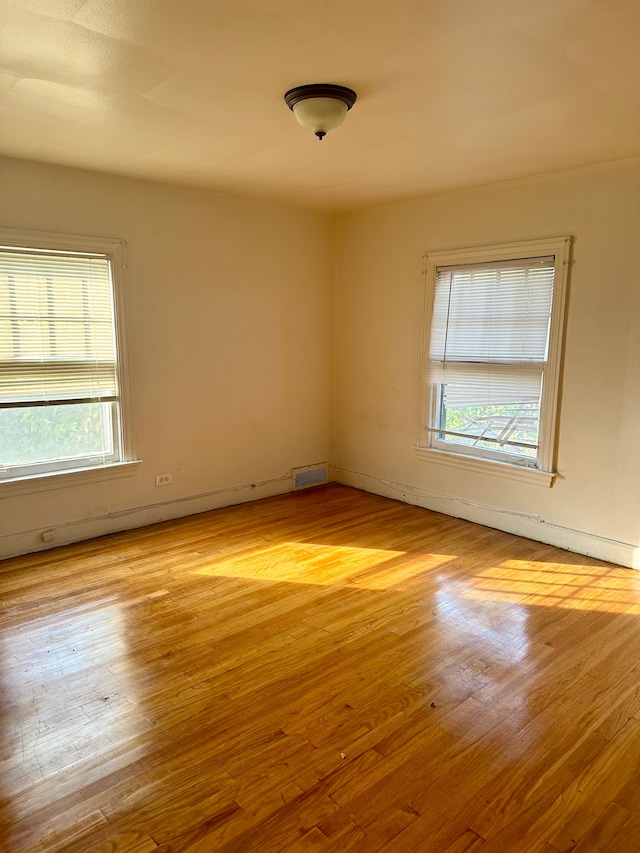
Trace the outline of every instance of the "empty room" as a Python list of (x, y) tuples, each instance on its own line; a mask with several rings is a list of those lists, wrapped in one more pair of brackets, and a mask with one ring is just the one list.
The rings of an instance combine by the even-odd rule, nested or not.
[(640, 7), (635, 0), (308, 0), (0, 0), (0, 849), (5, 853), (467, 853), (637, 853), (640, 849), (640, 573)]

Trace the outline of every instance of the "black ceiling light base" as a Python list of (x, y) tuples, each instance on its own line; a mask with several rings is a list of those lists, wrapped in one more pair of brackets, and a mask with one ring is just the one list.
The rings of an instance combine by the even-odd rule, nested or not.
[(311, 98), (329, 98), (340, 100), (346, 104), (348, 111), (355, 104), (357, 97), (356, 92), (347, 87), (331, 84), (308, 84), (292, 88), (287, 91), (284, 96), (285, 101), (292, 111), (296, 104), (303, 100)]

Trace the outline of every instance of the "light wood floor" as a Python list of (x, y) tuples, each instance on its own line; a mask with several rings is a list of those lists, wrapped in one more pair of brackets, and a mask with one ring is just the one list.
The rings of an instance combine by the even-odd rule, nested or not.
[(344, 487), (329, 486), (185, 519), (6, 562), (0, 575), (3, 610), (0, 622), (2, 850), (137, 853), (416, 851), (420, 853), (640, 852), (640, 574)]

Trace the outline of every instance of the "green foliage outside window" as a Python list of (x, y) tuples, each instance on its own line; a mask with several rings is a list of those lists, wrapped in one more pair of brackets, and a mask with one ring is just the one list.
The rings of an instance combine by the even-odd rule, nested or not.
[(81, 403), (72, 405), (61, 405), (25, 408), (10, 408), (0, 410), (0, 467), (24, 463), (105, 453), (109, 453), (111, 443), (108, 404), (92, 403)]

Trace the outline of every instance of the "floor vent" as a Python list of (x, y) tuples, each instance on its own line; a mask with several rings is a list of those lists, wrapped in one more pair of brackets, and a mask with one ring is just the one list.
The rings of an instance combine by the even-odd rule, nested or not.
[(325, 463), (315, 465), (292, 469), (292, 473), (294, 481), (294, 490), (298, 490), (326, 483), (328, 482), (328, 465)]

